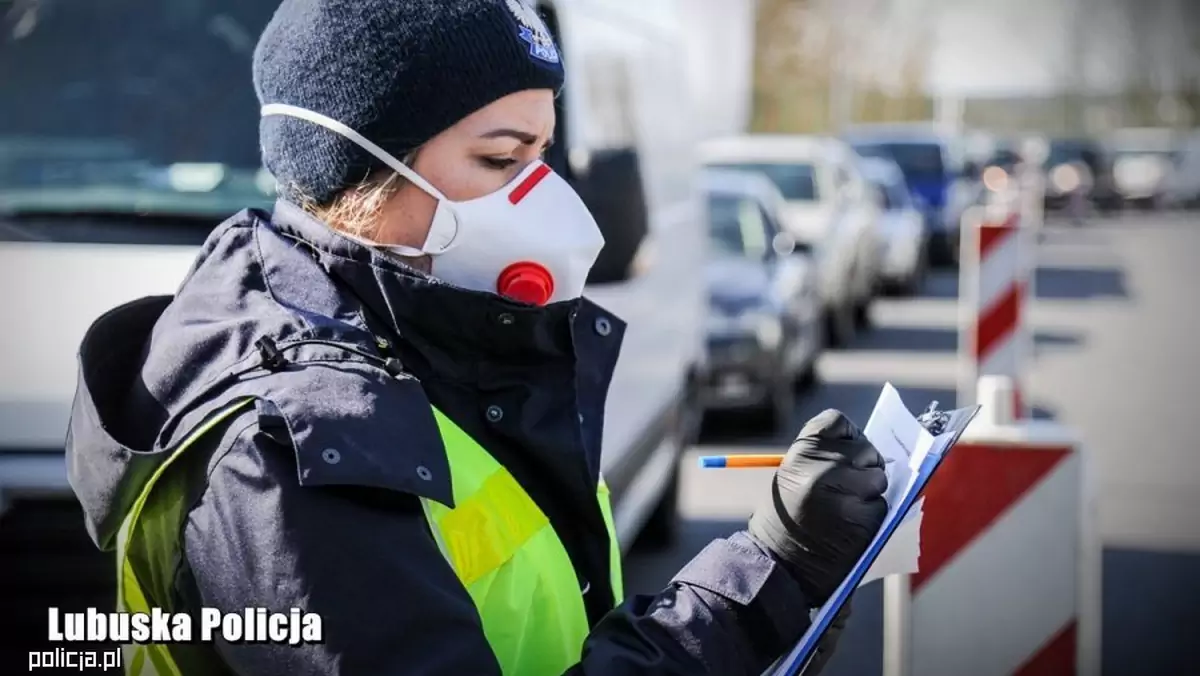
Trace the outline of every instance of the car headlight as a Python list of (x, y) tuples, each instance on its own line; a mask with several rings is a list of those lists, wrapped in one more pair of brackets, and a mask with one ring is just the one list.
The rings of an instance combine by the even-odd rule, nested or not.
[(740, 316), (739, 321), (744, 328), (753, 332), (762, 347), (769, 350), (776, 349), (782, 340), (782, 326), (780, 320), (777, 316), (759, 311), (749, 311)]
[(1061, 194), (1071, 193), (1081, 185), (1081, 177), (1077, 169), (1070, 164), (1065, 163), (1055, 166), (1051, 172), (1049, 183), (1056, 193)]
[(714, 311), (709, 314), (708, 325), (710, 333), (722, 334), (737, 333), (753, 336), (762, 348), (773, 350), (782, 342), (783, 332), (781, 321), (778, 316), (761, 310), (753, 309), (734, 314), (725, 314)]
[(1009, 186), (1009, 175), (1002, 167), (996, 166), (990, 166), (982, 172), (982, 181), (986, 189), (992, 192), (1004, 192)]
[(723, 334), (731, 332), (736, 326), (735, 321), (735, 317), (714, 310), (709, 312), (707, 323), (707, 329), (710, 334)]

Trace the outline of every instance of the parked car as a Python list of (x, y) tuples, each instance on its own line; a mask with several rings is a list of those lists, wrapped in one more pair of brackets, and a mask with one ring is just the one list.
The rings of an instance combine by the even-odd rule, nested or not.
[(864, 158), (860, 164), (863, 175), (870, 183), (881, 206), (879, 225), (881, 258), (880, 274), (882, 288), (887, 291), (913, 293), (919, 290), (927, 269), (927, 232), (924, 226), (922, 213), (917, 209), (900, 168), (894, 161), (878, 158)]
[(1007, 174), (1011, 175), (1022, 161), (1022, 157), (1015, 143), (1011, 142), (1002, 142), (997, 144), (988, 158), (983, 164), (983, 169), (981, 172), (981, 177), (985, 174), (989, 168), (994, 167), (998, 168)]
[(846, 143), (829, 137), (761, 134), (714, 139), (702, 145), (701, 154), (705, 165), (710, 168), (738, 169), (761, 172), (774, 182), (784, 196), (783, 226), (798, 242), (811, 247), (821, 281), (827, 340), (830, 345), (845, 345), (869, 319), (869, 306), (874, 296), (878, 262), (877, 228), (878, 206), (868, 197), (867, 186), (856, 166), (858, 158)]
[[(0, 77), (5, 87), (4, 115), (0, 115), (0, 275), (22, 291), (0, 295), (0, 315), (16, 323), (0, 337), (5, 369), (0, 388), (0, 532), (15, 549), (0, 588), (12, 626), (29, 628), (0, 638), (0, 663), (45, 644), (45, 609), (112, 608), (112, 555), (99, 553), (88, 540), (68, 482), (62, 447), (77, 376), (76, 352), (86, 329), (103, 311), (141, 296), (175, 293), (212, 228), (242, 207), (272, 207), (275, 181), (260, 167), (257, 102), (250, 79), (251, 46), (279, 4), (277, 0), (212, 0), (200, 3), (125, 0), (118, 11), (102, 3), (59, 3), (49, 12), (43, 3), (7, 3), (5, 24), (21, 28), (0, 33)], [(698, 128), (727, 134), (736, 128), (733, 114), (709, 120), (705, 109), (690, 105), (689, 77), (678, 54), (692, 51), (681, 14), (611, 0), (538, 2), (552, 31), (569, 24), (561, 39), (570, 84), (561, 95), (555, 144), (546, 160), (582, 194), (607, 240), (585, 294), (629, 323), (607, 401), (602, 468), (612, 492), (618, 540), (626, 550), (639, 535), (650, 541), (666, 538), (676, 522), (677, 463), (699, 416), (694, 387), (705, 357), (705, 246), (694, 152)], [(724, 80), (708, 85), (704, 94), (732, 101), (749, 95), (742, 82)], [(636, 63), (621, 79), (613, 64)], [(750, 14), (731, 8), (730, 26)]]
[(982, 190), (977, 162), (967, 160), (963, 140), (930, 124), (860, 125), (847, 130), (842, 137), (863, 157), (885, 157), (896, 162), (903, 172), (910, 191), (921, 198), (927, 209), (925, 221), (929, 235), (930, 260), (937, 265), (953, 265), (957, 262), (960, 230), (964, 212), (979, 201)]
[(1081, 191), (1084, 198), (1102, 212), (1112, 212), (1121, 209), (1124, 200), (1114, 183), (1113, 162), (1111, 155), (1099, 142), (1085, 138), (1059, 138), (1050, 140), (1043, 167), (1046, 177), (1045, 184), (1044, 205), (1046, 210), (1062, 210), (1070, 205), (1074, 190)]
[(1178, 154), (1178, 140), (1173, 130), (1162, 128), (1128, 128), (1118, 130), (1110, 134), (1106, 140), (1106, 144), (1113, 157), (1113, 173), (1115, 186), (1125, 203), (1149, 209), (1155, 209), (1164, 206), (1167, 188), (1172, 181)]
[(787, 202), (774, 183), (758, 173), (714, 170), (705, 172), (706, 220), (710, 255), (707, 266), (709, 309), (707, 334), (708, 370), (700, 390), (705, 410), (735, 409), (763, 421), (771, 432), (790, 433), (796, 386), (812, 383), (816, 360), (822, 347), (821, 302), (817, 272), (808, 247), (795, 241), (780, 222)]
[(1178, 143), (1175, 167), (1166, 183), (1164, 197), (1167, 204), (1173, 207), (1193, 209), (1200, 206), (1200, 133), (1192, 132), (1182, 137)]

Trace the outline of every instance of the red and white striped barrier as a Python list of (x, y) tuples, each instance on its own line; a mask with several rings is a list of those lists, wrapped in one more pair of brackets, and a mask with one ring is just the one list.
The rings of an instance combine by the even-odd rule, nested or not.
[(1095, 498), (1085, 453), (1077, 439), (1053, 421), (1011, 420), (1012, 380), (1002, 377), (983, 377), (977, 396), (984, 408), (925, 489), (919, 574), (885, 579), (884, 675), (893, 676), (1100, 676), (1100, 546), (1095, 527)]
[(981, 376), (996, 375), (1010, 377), (1015, 385), (1013, 409), (1018, 419), (1027, 417), (1024, 382), (1024, 372), (1032, 351), (1032, 334), (1028, 326), (1027, 315), (1033, 291), (1034, 254), (1036, 246), (1035, 229), (1023, 227), (1019, 196), (979, 211), (964, 224), (960, 262), (960, 362), (957, 407), (974, 403), (977, 381)]

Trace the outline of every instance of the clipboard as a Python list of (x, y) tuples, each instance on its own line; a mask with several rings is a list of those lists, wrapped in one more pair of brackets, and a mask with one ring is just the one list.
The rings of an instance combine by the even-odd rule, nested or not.
[(934, 438), (933, 445), (915, 475), (913, 487), (901, 501), (895, 515), (886, 521), (880, 532), (831, 597), (813, 619), (809, 628), (789, 653), (776, 662), (766, 673), (772, 676), (795, 676), (807, 668), (832, 621), (844, 606), (920, 496), (942, 462), (980, 409), (979, 405), (947, 411), (939, 411), (935, 400), (917, 420)]

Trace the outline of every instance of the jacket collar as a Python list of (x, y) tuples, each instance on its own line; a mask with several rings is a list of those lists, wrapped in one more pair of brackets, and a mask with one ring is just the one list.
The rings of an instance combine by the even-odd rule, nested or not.
[[(493, 364), (568, 366), (580, 361), (594, 364), (614, 364), (624, 331), (624, 323), (584, 297), (536, 308), (493, 294), (458, 288), (412, 268), (395, 258), (343, 236), (318, 219), (286, 200), (277, 201), (270, 223), (283, 235), (306, 245), (335, 282), (354, 294), (368, 311), (367, 323), (378, 323), (420, 353), (425, 362), (439, 365), (440, 374), (458, 380), (476, 380), (480, 365)], [(604, 326), (605, 341), (575, 340), (579, 331), (595, 332), (595, 326)], [(605, 391), (611, 371), (603, 378)]]

